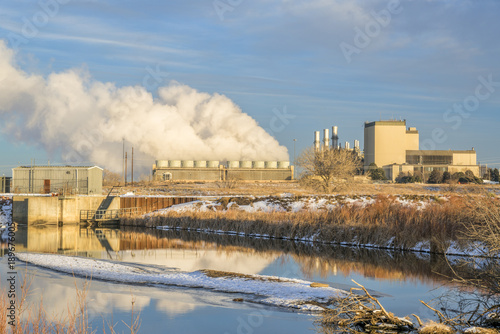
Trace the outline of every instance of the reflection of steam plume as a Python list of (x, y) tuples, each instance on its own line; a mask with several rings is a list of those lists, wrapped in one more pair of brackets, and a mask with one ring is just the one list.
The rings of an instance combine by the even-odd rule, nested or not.
[(91, 162), (116, 171), (122, 171), (122, 141), (124, 137), (129, 145), (133, 145), (140, 160), (169, 159), (229, 160), (288, 160), (287, 150), (261, 128), (253, 118), (243, 112), (229, 99), (222, 95), (201, 93), (190, 87), (174, 83), (158, 90), (159, 98), (154, 100), (151, 94), (140, 86), (117, 88), (114, 84), (93, 81), (84, 70), (71, 70), (61, 73), (52, 73), (47, 78), (26, 73), (19, 69), (14, 59), (14, 53), (0, 39), (0, 116), (3, 122), (3, 131), (20, 141), (40, 144), (50, 153), (61, 149), (64, 161), (73, 164)]

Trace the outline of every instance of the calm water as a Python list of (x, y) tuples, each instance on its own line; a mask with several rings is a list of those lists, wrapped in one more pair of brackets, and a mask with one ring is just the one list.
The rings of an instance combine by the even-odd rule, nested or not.
[[(423, 254), (405, 253), (327, 246), (317, 246), (286, 241), (258, 239), (247, 239), (236, 236), (226, 236), (146, 229), (88, 229), (73, 225), (59, 226), (20, 226), (16, 234), (17, 252), (34, 252), (53, 253), (176, 268), (185, 271), (211, 269), (253, 274), (273, 275), (314, 281), (345, 289), (355, 286), (352, 279), (365, 286), (378, 297), (387, 309), (401, 316), (415, 313), (424, 318), (432, 316), (428, 309), (422, 306), (419, 300), (429, 301), (439, 295), (452, 289), (441, 274), (449, 274), (444, 259)], [(129, 323), (134, 300), (134, 313), (140, 313), (142, 333), (314, 333), (313, 316), (284, 309), (233, 301), (238, 295), (195, 289), (130, 285), (98, 281), (92, 281), (88, 292), (89, 310), (93, 328), (101, 328), (104, 320), (115, 325), (118, 332), (127, 332), (124, 322)], [(31, 300), (38, 300), (41, 294), (48, 314), (62, 314), (75, 299), (75, 284), (82, 286), (83, 280), (72, 276), (18, 263), (18, 273), (24, 267), (33, 279)], [(5, 277), (7, 271), (7, 260), (4, 256), (0, 262), (0, 276)]]

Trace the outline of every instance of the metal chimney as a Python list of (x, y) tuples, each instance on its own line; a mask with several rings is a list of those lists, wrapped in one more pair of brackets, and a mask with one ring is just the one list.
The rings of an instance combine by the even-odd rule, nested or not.
[(330, 142), (329, 133), (329, 129), (324, 129), (324, 140), (323, 138), (324, 143), (323, 144), (324, 150), (328, 150), (329, 148), (329, 140)]
[(338, 148), (338, 127), (336, 126), (332, 126), (332, 148)]
[(350, 144), (347, 140), (345, 143), (345, 149), (348, 150), (350, 149)]
[(319, 151), (320, 149), (320, 131), (315, 131), (314, 142), (314, 147), (316, 151)]
[(354, 143), (354, 148), (357, 150), (359, 150), (359, 140), (355, 140)]

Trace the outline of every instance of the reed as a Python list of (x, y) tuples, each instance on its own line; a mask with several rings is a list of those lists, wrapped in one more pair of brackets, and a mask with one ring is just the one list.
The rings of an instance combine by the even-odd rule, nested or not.
[[(338, 205), (328, 210), (304, 210), (297, 212), (248, 212), (227, 207), (228, 200), (221, 200), (221, 205), (214, 211), (196, 211), (179, 213), (172, 211), (156, 216), (127, 218), (122, 221), (122, 225), (151, 227), (168, 226), (172, 228), (234, 232), (247, 235), (265, 235), (272, 238), (313, 240), (321, 242), (334, 243), (345, 242), (355, 244), (372, 245), (400, 249), (411, 249), (422, 243), (429, 244), (432, 252), (442, 253), (452, 241), (465, 248), (472, 239), (462, 238), (470, 227), (481, 223), (478, 215), (474, 215), (471, 203), (484, 201), (483, 196), (450, 196), (445, 199), (429, 197), (426, 205), (404, 205), (393, 196), (377, 195), (373, 203), (365, 205), (349, 204)], [(498, 201), (489, 200), (495, 205), (499, 206)]]
[[(0, 333), (25, 334), (30, 334), (32, 333), (39, 334), (72, 333), (85, 334), (94, 334), (98, 331), (93, 329), (89, 319), (87, 296), (90, 285), (90, 280), (87, 280), (79, 287), (75, 280), (75, 299), (67, 304), (67, 312), (63, 314), (54, 314), (48, 315), (43, 302), (43, 294), (37, 302), (30, 301), (29, 297), (33, 295), (31, 284), (33, 279), (26, 271), (23, 276), (21, 282), (20, 293), (16, 298), (17, 312), (14, 326), (9, 325), (6, 312), (0, 312)], [(138, 333), (140, 325), (140, 317), (132, 311), (130, 324), (124, 324), (130, 329), (130, 333), (134, 334)], [(6, 309), (9, 302), (8, 295), (5, 290), (0, 290), (0, 306), (2, 310)], [(111, 333), (115, 333), (114, 325), (108, 324), (108, 329)], [(103, 327), (102, 332), (106, 334), (106, 327)]]

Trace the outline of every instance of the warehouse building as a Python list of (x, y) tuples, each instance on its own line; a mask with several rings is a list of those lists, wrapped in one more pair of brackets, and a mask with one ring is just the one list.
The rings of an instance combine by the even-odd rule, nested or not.
[(293, 168), (288, 161), (230, 161), (223, 163), (216, 161), (168, 160), (157, 160), (153, 167), (153, 179), (157, 181), (221, 181), (230, 180), (253, 181), (284, 181), (293, 179)]
[(13, 182), (11, 190), (16, 193), (39, 193), (82, 194), (91, 195), (89, 194), (102, 195), (103, 168), (95, 166), (89, 167), (61, 166), (22, 166), (13, 169)]
[(476, 152), (473, 150), (419, 150), (419, 134), (416, 128), (412, 127), (406, 128), (406, 120), (385, 120), (383, 121), (366, 122), (364, 128), (364, 168), (366, 172), (369, 168), (370, 164), (374, 163), (379, 167), (383, 168), (388, 179), (394, 181), (398, 176), (419, 173), (424, 177), (429, 174), (435, 169), (445, 172), (446, 171), (452, 174), (458, 172), (472, 171), (475, 176), (479, 176), (479, 167), (476, 162)]

